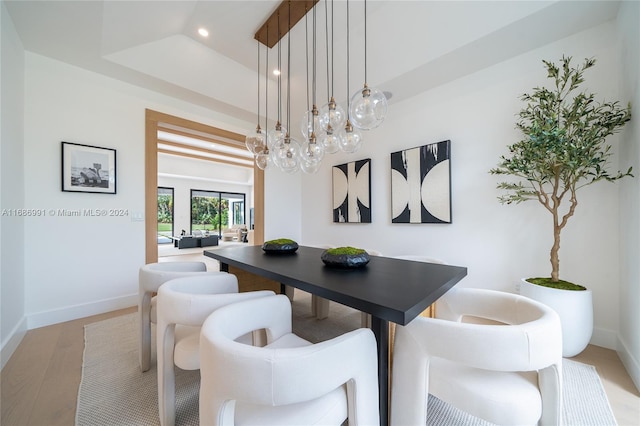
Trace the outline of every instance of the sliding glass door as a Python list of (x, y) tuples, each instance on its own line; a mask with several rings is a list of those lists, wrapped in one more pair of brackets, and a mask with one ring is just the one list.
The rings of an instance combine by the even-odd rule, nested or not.
[(195, 230), (217, 234), (221, 236), (222, 230), (232, 227), (235, 224), (245, 224), (245, 203), (246, 195), (241, 193), (222, 192), (203, 190), (195, 190), (191, 189), (191, 234)]
[(170, 237), (174, 235), (174, 189), (167, 187), (157, 187), (157, 221), (158, 227), (157, 231), (158, 235), (158, 244), (170, 243), (172, 242)]

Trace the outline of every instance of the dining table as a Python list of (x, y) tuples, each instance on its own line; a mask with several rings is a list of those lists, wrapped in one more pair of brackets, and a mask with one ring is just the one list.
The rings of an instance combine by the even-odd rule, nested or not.
[(391, 348), (389, 341), (389, 322), (405, 326), (467, 275), (467, 267), (430, 263), (371, 255), (368, 264), (356, 268), (328, 266), (321, 259), (324, 249), (299, 245), (298, 250), (281, 253), (267, 252), (259, 246), (234, 246), (204, 251), (204, 255), (219, 261), (221, 271), (229, 271), (229, 265), (280, 283), (284, 286), (290, 286), (350, 307), (371, 315), (371, 327), (377, 342), (380, 422), (384, 426), (388, 425), (389, 407), (389, 356)]

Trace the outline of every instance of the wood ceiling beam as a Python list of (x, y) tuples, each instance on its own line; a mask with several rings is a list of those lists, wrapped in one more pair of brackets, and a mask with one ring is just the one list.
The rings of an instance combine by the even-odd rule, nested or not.
[(212, 158), (210, 157), (193, 154), (184, 153), (168, 150), (158, 148), (157, 152), (166, 154), (170, 155), (174, 155), (184, 157), (191, 158), (208, 161), (225, 164), (236, 166), (238, 167), (253, 168), (253, 164), (249, 164), (249, 165), (221, 159)]
[[(274, 47), (281, 38), (288, 33), (291, 28), (310, 11), (319, 0), (284, 0), (255, 34), (254, 38), (261, 43), (270, 48)], [(289, 12), (291, 15), (289, 18)]]
[(233, 148), (240, 149), (246, 149), (244, 142), (243, 138), (242, 143), (238, 142), (231, 142), (225, 141), (218, 139), (207, 137), (192, 133), (182, 131), (171, 128), (165, 127), (163, 127), (160, 123), (157, 130), (173, 134), (203, 141), (222, 145)]
[(214, 154), (235, 159), (240, 160), (248, 161), (252, 161), (251, 158), (216, 150), (214, 149), (208, 149), (180, 143), (167, 141), (158, 138), (158, 143), (163, 145), (170, 146), (178, 148), (186, 149), (198, 152), (210, 154)]
[(237, 141), (241, 143), (244, 143), (246, 136), (241, 134), (196, 122), (191, 120), (181, 118), (162, 113), (155, 111), (148, 110), (150, 118), (158, 122), (159, 127), (162, 127), (162, 123), (168, 123), (193, 130), (211, 134), (217, 136)]

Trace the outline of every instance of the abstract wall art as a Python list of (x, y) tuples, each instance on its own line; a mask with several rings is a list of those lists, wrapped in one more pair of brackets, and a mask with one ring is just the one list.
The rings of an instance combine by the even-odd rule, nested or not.
[(392, 153), (391, 158), (391, 179), (392, 223), (451, 223), (450, 149), (451, 147), (450, 140), (443, 141)]
[(371, 208), (370, 169), (371, 159), (365, 159), (335, 166), (332, 168), (333, 190), (333, 222), (338, 223), (371, 223)]

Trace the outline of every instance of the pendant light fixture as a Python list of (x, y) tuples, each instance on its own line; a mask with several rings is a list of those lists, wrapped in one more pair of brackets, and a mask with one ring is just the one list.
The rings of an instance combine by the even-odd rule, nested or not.
[[(267, 141), (269, 148), (273, 148), (275, 144), (283, 140), (288, 130), (281, 125), (282, 101), (281, 97), (282, 89), (281, 83), (282, 79), (281, 54), (281, 44), (279, 39), (278, 44), (277, 58), (278, 62), (277, 88), (277, 117), (275, 127), (268, 131), (268, 137)], [(278, 34), (280, 34), (280, 17), (278, 14), (278, 26), (277, 24)]]
[(351, 101), (349, 109), (349, 116), (354, 126), (364, 130), (370, 130), (376, 128), (384, 121), (387, 111), (387, 100), (383, 92), (377, 89), (369, 87), (367, 83), (367, 1), (364, 0), (364, 73), (365, 80), (363, 89), (357, 92), (351, 97)]
[[(265, 135), (265, 139), (261, 150), (257, 152), (255, 157), (256, 165), (259, 169), (264, 170), (268, 168), (272, 160), (271, 159), (272, 156), (270, 152), (268, 141), (268, 135)], [(268, 48), (266, 48), (265, 63), (265, 129), (269, 128), (268, 127), (268, 60), (269, 55)], [(258, 70), (258, 77), (259, 75), (259, 68)]]
[[(347, 41), (346, 52), (346, 107), (342, 108), (334, 99), (334, 2), (331, 0), (330, 12), (328, 4), (329, 0), (325, 0), (326, 89), (327, 103), (318, 110), (317, 103), (317, 16), (315, 6), (319, 0), (284, 0), (255, 34), (255, 39), (266, 46), (265, 75), (265, 126), (260, 128), (260, 48), (258, 48), (258, 124), (255, 131), (248, 134), (245, 141), (246, 148), (254, 154), (257, 167), (264, 170), (272, 164), (279, 169), (288, 173), (294, 173), (300, 170), (306, 173), (314, 173), (318, 171), (325, 155), (340, 151), (348, 153), (356, 152), (363, 143), (362, 130), (374, 129), (383, 122), (387, 111), (387, 97), (380, 91), (367, 85), (367, 1), (364, 0), (364, 88), (351, 95), (350, 90), (350, 3), (346, 0)], [(304, 139), (300, 143), (290, 134), (291, 98), (291, 28), (303, 17), (305, 18), (306, 108), (300, 128)], [(279, 73), (277, 79), (277, 115), (274, 128), (268, 131), (269, 50), (278, 44), (277, 58)], [(283, 121), (282, 108), (283, 98), (282, 38), (287, 34), (286, 95), (286, 119)], [(310, 44), (309, 36), (308, 13), (313, 7), (313, 40)], [(310, 52), (312, 52), (312, 66), (310, 66)]]
[[(347, 118), (344, 129), (341, 129), (339, 133), (339, 145), (341, 150), (348, 153), (356, 152), (361, 146), (363, 141), (362, 136), (358, 128), (354, 127), (351, 122), (350, 118)], [(347, 93), (347, 100), (349, 95), (350, 63), (350, 40), (349, 32), (350, 34), (349, 23), (350, 20), (349, 15), (349, 0), (347, 0), (346, 5), (347, 9), (346, 13), (347, 23), (347, 53), (346, 57), (347, 61), (347, 77), (346, 81)], [(350, 109), (349, 103), (347, 108)]]
[[(320, 124), (325, 133), (320, 140), (321, 145), (325, 148), (325, 153), (331, 154), (339, 151), (339, 145), (338, 130), (345, 126), (347, 115), (342, 107), (335, 102), (334, 93), (334, 18), (333, 10), (334, 12), (333, 0), (331, 0), (331, 32), (328, 27), (329, 17), (327, 9), (328, 0), (325, 3), (326, 30), (325, 31), (327, 39), (326, 41), (327, 55), (327, 92), (328, 103), (323, 106), (320, 111)], [(329, 33), (331, 34), (331, 56), (329, 53)], [(330, 61), (331, 72), (329, 74), (329, 57)]]
[[(265, 139), (265, 135), (262, 131), (259, 120), (260, 120), (260, 75), (258, 71), (257, 76), (257, 110), (258, 122), (255, 130), (247, 135), (245, 141), (245, 146), (254, 156), (264, 149), (266, 143)], [(258, 44), (257, 52), (257, 56), (258, 70), (260, 69), (260, 44)]]
[[(319, 168), (324, 155), (324, 149), (323, 145), (317, 143), (317, 139), (316, 132), (320, 130), (319, 122), (315, 118), (311, 122), (311, 132), (301, 146), (300, 151), (301, 169), (306, 173), (313, 173), (317, 172)], [(312, 56), (312, 83), (313, 111), (317, 111), (316, 104), (317, 85), (316, 72), (317, 47), (316, 30), (316, 8), (314, 8), (312, 13), (313, 21)]]
[[(296, 173), (300, 168), (299, 153), (301, 148), (299, 143), (296, 139), (291, 137), (289, 132), (286, 132), (282, 142), (278, 142), (278, 148), (276, 152), (277, 160), (280, 169), (285, 172), (290, 173)], [(291, 50), (290, 27), (290, 18), (291, 14), (289, 1), (288, 10), (288, 33), (287, 60), (287, 117), (287, 128), (290, 124), (290, 96), (291, 92), (290, 85), (291, 68), (290, 54)]]

